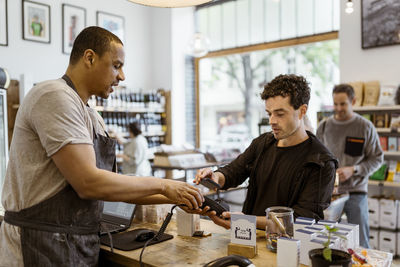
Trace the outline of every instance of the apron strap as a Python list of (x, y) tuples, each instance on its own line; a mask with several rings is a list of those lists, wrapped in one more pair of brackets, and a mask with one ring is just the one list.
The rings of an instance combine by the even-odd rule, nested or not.
[(44, 231), (57, 233), (80, 234), (84, 235), (91, 234), (95, 234), (99, 232), (99, 226), (89, 227), (91, 226), (70, 226), (58, 224), (48, 223), (50, 222), (36, 221), (31, 218), (27, 218), (21, 215), (19, 212), (5, 211), (4, 221), (12, 225), (32, 229)]

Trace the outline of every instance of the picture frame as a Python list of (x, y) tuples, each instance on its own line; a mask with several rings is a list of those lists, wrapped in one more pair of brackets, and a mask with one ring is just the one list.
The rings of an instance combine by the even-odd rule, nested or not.
[(86, 26), (86, 9), (80, 7), (67, 4), (62, 4), (62, 41), (63, 39), (62, 52), (65, 54), (70, 54), (72, 49), (73, 43), (76, 37)]
[(0, 0), (0, 46), (8, 46), (8, 19), (7, 4), (7, 0)]
[(125, 33), (124, 26), (124, 17), (104, 12), (100, 11), (97, 11), (97, 26), (101, 27), (108, 30), (120, 38), (123, 43), (124, 41), (124, 37)]
[(45, 4), (35, 2), (27, 0), (23, 0), (22, 5), (22, 25), (23, 39), (26, 40), (45, 43), (50, 43), (51, 38), (51, 34), (50, 32), (51, 28), (50, 21), (50, 6)]
[(397, 15), (400, 13), (400, 1), (396, 0), (374, 1), (376, 0), (361, 0), (362, 38), (362, 48), (367, 49), (376, 47), (400, 44), (400, 16)]

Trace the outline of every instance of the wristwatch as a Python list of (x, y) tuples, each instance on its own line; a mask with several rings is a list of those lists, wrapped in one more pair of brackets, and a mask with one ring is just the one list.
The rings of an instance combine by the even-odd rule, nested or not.
[(353, 166), (354, 172), (354, 174), (359, 174), (360, 170), (360, 169), (359, 165), (355, 165)]

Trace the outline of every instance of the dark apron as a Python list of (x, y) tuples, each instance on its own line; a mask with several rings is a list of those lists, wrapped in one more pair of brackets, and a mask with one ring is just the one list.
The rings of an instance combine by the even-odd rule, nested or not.
[[(31, 207), (17, 212), (6, 211), (4, 220), (8, 223), (17, 226), (21, 227), (21, 244), (24, 266), (97, 266), (100, 248), (99, 235), (101, 213), (103, 208), (103, 201), (81, 199), (72, 187), (68, 184), (67, 186), (54, 196)], [(115, 149), (116, 141), (107, 136), (96, 134), (94, 130), (94, 138), (93, 143), (96, 156), (96, 164), (97, 168), (113, 171), (116, 171), (116, 166)], [(76, 90), (70, 79), (65, 74), (63, 78), (72, 89)]]

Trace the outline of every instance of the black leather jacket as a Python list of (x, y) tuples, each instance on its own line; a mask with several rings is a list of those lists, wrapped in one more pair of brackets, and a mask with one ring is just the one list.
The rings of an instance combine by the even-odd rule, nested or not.
[[(291, 189), (287, 196), (287, 202), (289, 207), (294, 208), (294, 217), (307, 217), (314, 218), (318, 220), (324, 218), (323, 211), (329, 206), (333, 189), (336, 170), (338, 166), (337, 160), (323, 144), (311, 133), (308, 132), (307, 133), (311, 139), (311, 148), (301, 170), (297, 176), (293, 178), (293, 183), (290, 187)], [(257, 186), (255, 176), (258, 164), (265, 147), (273, 145), (276, 141), (272, 133), (265, 133), (256, 138), (246, 150), (233, 161), (229, 164), (217, 170), (225, 175), (225, 183), (223, 189), (226, 189), (240, 185), (250, 176), (246, 199), (244, 203), (243, 210), (244, 214), (251, 214), (256, 198), (256, 188)], [(284, 205), (287, 203), (277, 203), (277, 205)]]

